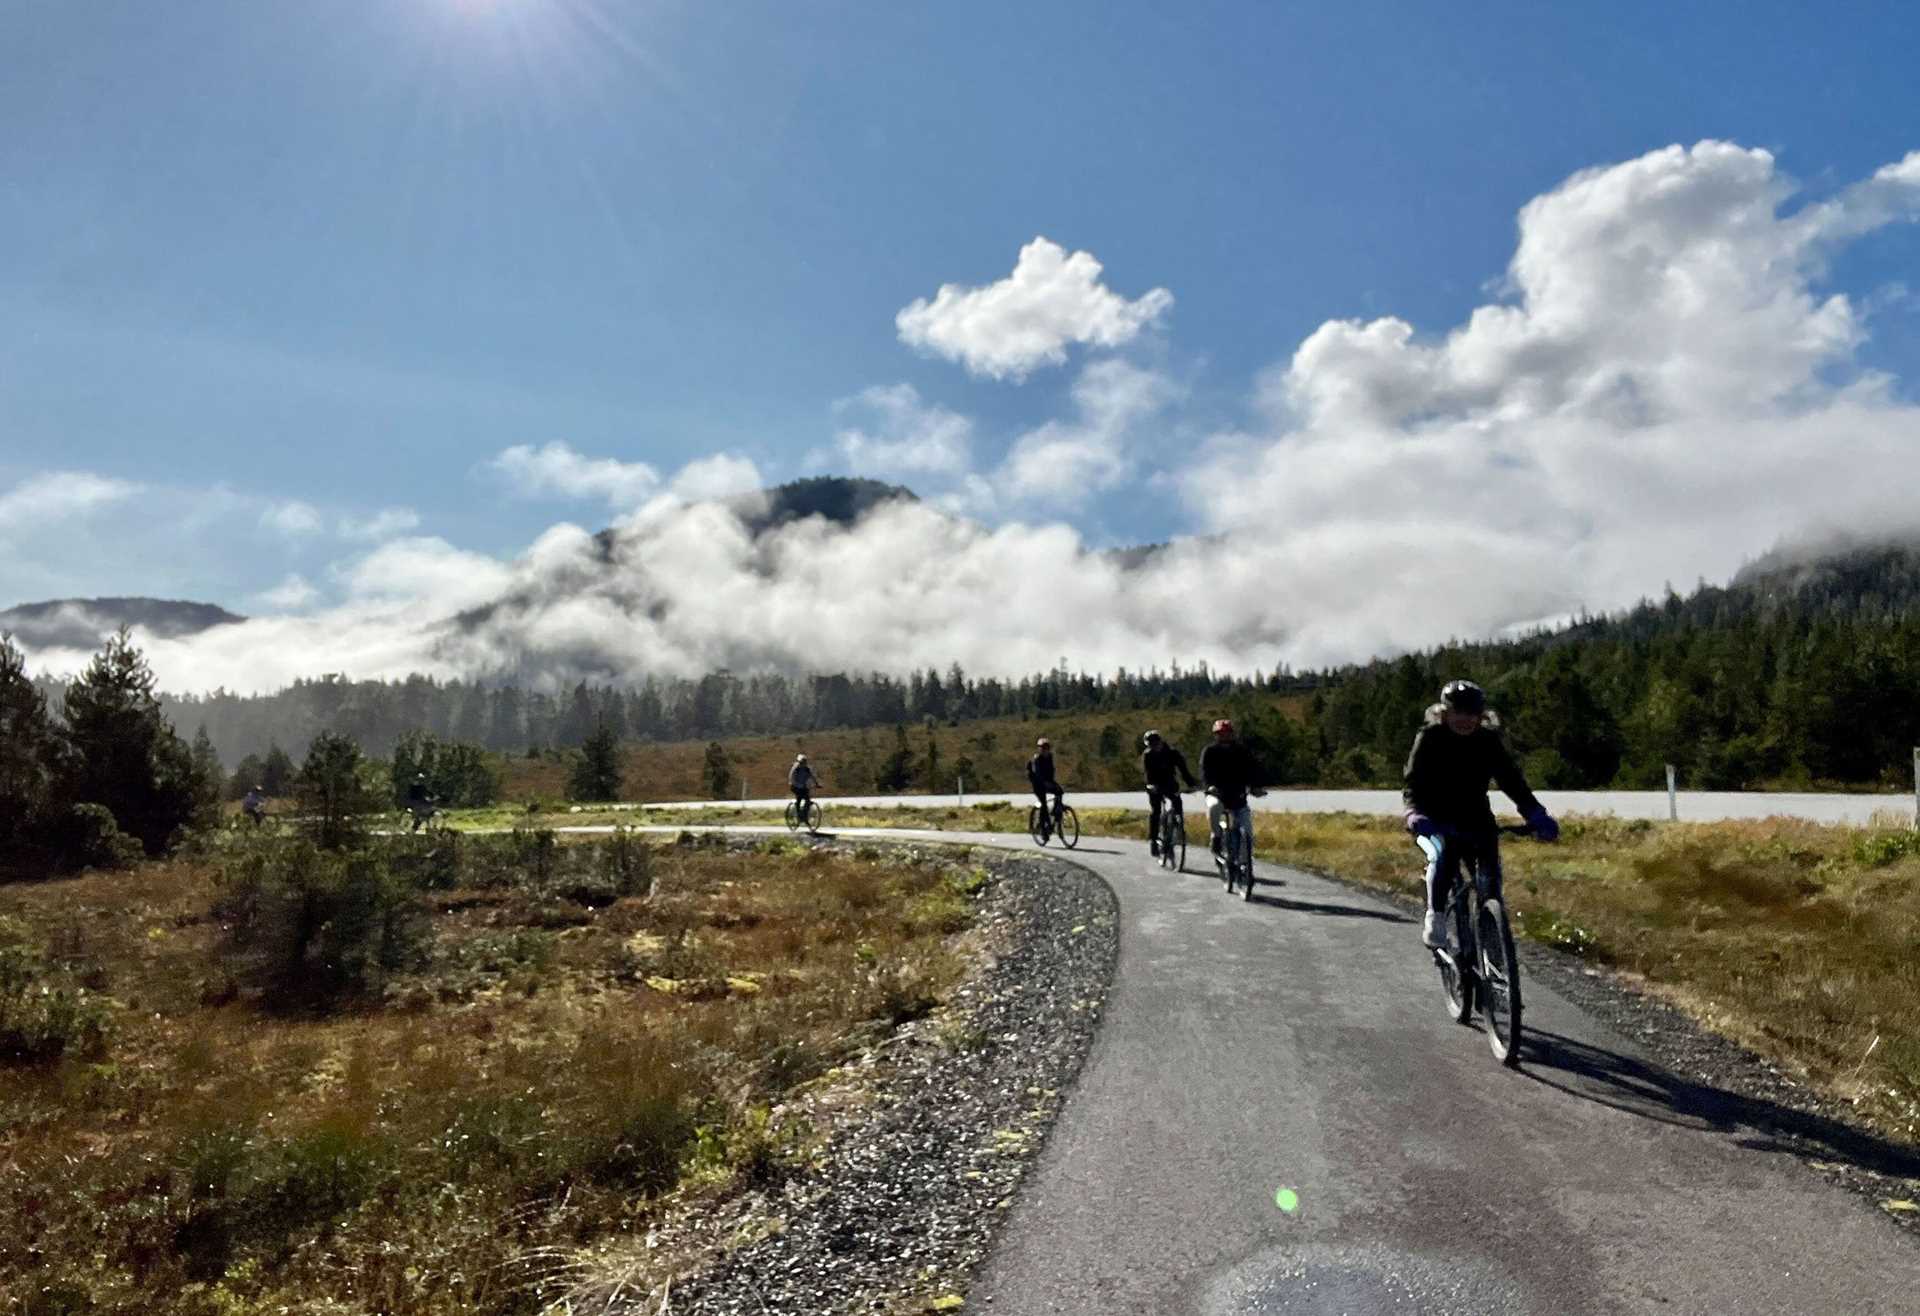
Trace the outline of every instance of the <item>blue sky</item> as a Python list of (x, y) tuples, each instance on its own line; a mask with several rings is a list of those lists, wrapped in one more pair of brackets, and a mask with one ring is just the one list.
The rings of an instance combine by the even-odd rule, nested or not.
[[(1913, 7), (1848, 5), (1845, 21), (1801, 5), (1233, 4), (628, 3), (623, 0), (193, 0), (0, 3), (0, 516), (16, 513), (0, 604), (53, 594), (165, 593), (269, 611), (263, 592), (309, 607), (340, 599), (358, 560), (401, 534), (505, 561), (563, 519), (593, 528), (628, 510), (596, 495), (590, 462), (645, 463), (661, 478), (720, 453), (733, 462), (687, 489), (848, 469), (847, 430), (882, 424), (858, 398), (874, 388), (965, 427), (966, 464), (906, 481), (989, 523), (1065, 521), (1096, 546), (1216, 529), (1186, 469), (1222, 440), (1272, 423), (1261, 389), (1325, 321), (1395, 316), (1434, 342), (1502, 294), (1520, 209), (1577, 173), (1712, 139), (1770, 152), (1790, 212), (1838, 195), (1920, 146)], [(976, 289), (1004, 280), (1038, 237), (1099, 262), (1098, 289), (1144, 322), (1104, 345), (1069, 336), (1053, 356), (999, 377), (903, 331), (895, 317), (948, 283)], [(1820, 254), (1807, 288), (1852, 299), (1859, 331), (1819, 364), (1824, 376), (1886, 372), (1885, 398), (1908, 399), (1920, 326), (1906, 283), (1920, 254), (1915, 226), (1891, 222)], [(1126, 461), (1059, 501), (1014, 489), (1008, 457), (1038, 433), (1083, 432), (1119, 385), (1140, 391)], [(51, 473), (102, 482), (71, 521), (25, 528)], [(565, 469), (500, 463), (503, 452), (558, 443), (577, 461)], [(1140, 373), (1098, 377), (1102, 360)]]

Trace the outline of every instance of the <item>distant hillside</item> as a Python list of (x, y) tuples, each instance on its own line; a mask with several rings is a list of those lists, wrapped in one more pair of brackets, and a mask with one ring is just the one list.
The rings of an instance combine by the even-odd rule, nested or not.
[(736, 505), (746, 526), (756, 535), (817, 514), (833, 524), (849, 525), (883, 503), (899, 500), (918, 501), (917, 494), (905, 487), (862, 478), (840, 477), (816, 477), (790, 482), (737, 501)]
[(37, 649), (55, 648), (96, 649), (122, 625), (138, 627), (150, 635), (170, 639), (193, 635), (219, 625), (237, 623), (246, 619), (210, 603), (133, 597), (102, 598), (60, 600), (23, 604), (0, 612), (0, 632), (9, 632), (25, 647)]

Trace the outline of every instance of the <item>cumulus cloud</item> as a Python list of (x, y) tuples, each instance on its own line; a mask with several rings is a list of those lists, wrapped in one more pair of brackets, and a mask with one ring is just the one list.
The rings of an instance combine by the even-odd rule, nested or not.
[(1018, 502), (1077, 506), (1127, 480), (1135, 471), (1134, 443), (1139, 425), (1159, 411), (1174, 395), (1173, 385), (1162, 375), (1112, 357), (1088, 364), (1073, 386), (1076, 419), (1049, 422), (1015, 440), (993, 481), (999, 495)]
[(684, 501), (720, 500), (756, 492), (763, 486), (763, 479), (756, 465), (750, 459), (732, 454), (722, 453), (689, 462), (678, 471), (668, 485), (668, 492)]
[(611, 458), (591, 458), (578, 453), (566, 443), (555, 441), (538, 448), (520, 444), (504, 450), (487, 463), (487, 468), (505, 481), (516, 495), (528, 497), (547, 495), (604, 502), (615, 508), (629, 508), (640, 505), (660, 489), (661, 479), (657, 469), (643, 462), (625, 462)]
[(848, 469), (859, 475), (889, 479), (946, 478), (963, 475), (971, 469), (973, 421), (941, 406), (925, 403), (913, 385), (902, 383), (889, 386), (875, 386), (836, 404), (836, 411), (853, 421), (836, 433), (835, 448)]
[(0, 495), (0, 535), (43, 528), (126, 500), (141, 492), (141, 486), (130, 482), (85, 472), (54, 471), (30, 476)]
[(296, 612), (304, 610), (319, 599), (321, 593), (313, 585), (297, 573), (290, 573), (278, 584), (255, 595), (255, 602), (260, 606), (278, 612)]
[(1014, 270), (1007, 278), (980, 288), (944, 284), (931, 301), (919, 298), (897, 313), (896, 326), (902, 343), (963, 365), (973, 375), (1021, 381), (1038, 366), (1063, 364), (1067, 348), (1075, 343), (1114, 349), (1132, 340), (1172, 305), (1172, 293), (1156, 288), (1131, 302), (1101, 284), (1102, 265), (1087, 251), (1071, 252), (1041, 236), (1021, 248)]

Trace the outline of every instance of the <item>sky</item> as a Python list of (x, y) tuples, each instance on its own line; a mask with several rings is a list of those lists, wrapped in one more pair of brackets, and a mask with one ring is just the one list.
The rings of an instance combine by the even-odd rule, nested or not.
[[(697, 673), (713, 666), (1034, 668), (1325, 665), (1627, 604), (1809, 535), (1919, 531), (1920, 407), (1920, 85), (1910, 74), (1920, 19), (1910, 5), (1849, 5), (1846, 21), (1792, 4), (1594, 5), (703, 2), (679, 0), (0, 1), (0, 594), (0, 603), (135, 593), (219, 603), (256, 620), (152, 652), (172, 688), (271, 688), (301, 674)], [(846, 532), (804, 526), (757, 545), (705, 501), (816, 473), (904, 482), (926, 501)], [(1190, 540), (1147, 571), (1123, 575), (1088, 549)], [(506, 598), (483, 628), (448, 626), (453, 611)], [(590, 535), (618, 527), (610, 561)]]

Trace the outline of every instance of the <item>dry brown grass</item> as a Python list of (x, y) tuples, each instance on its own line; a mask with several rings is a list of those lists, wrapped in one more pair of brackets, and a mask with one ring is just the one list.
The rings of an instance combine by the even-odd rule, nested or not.
[(932, 1008), (960, 969), (947, 941), (972, 915), (964, 883), (931, 866), (904, 867), (809, 852), (782, 843), (753, 853), (700, 844), (654, 850), (649, 893), (582, 906), (554, 881), (423, 892), (433, 934), (432, 962), (342, 1009), (269, 1012), (227, 972), (227, 931), (209, 917), (220, 888), (211, 865), (183, 863), (0, 890), (0, 926), (64, 981), (85, 982), (119, 1003), (104, 1051), (0, 1071), (0, 1312), (238, 1313), (244, 1310), (529, 1313), (576, 1282), (582, 1249), (642, 1229), (664, 1201), (779, 1175), (808, 1133), (767, 1120), (768, 1104), (898, 1023)]

